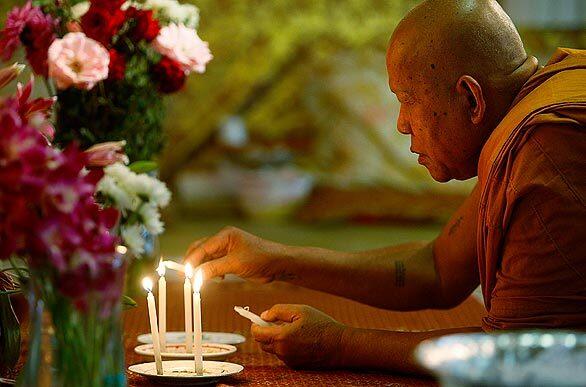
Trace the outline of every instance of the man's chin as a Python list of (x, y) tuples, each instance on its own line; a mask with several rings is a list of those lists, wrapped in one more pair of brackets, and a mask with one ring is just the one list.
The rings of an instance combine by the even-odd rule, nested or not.
[(431, 177), (436, 181), (440, 183), (444, 183), (448, 182), (453, 179), (453, 176), (443, 169), (445, 168), (438, 168), (434, 165), (430, 165), (424, 164), (424, 165), (427, 169)]

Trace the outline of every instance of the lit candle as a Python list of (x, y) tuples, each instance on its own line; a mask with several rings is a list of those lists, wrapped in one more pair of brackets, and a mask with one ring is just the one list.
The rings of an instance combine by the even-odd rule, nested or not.
[(167, 322), (166, 313), (166, 287), (165, 270), (165, 266), (161, 257), (161, 259), (157, 271), (160, 277), (158, 284), (159, 310), (159, 323), (160, 341), (161, 347), (163, 352), (166, 351), (166, 320)]
[(193, 270), (192, 266), (188, 263), (185, 267), (184, 299), (185, 328), (186, 342), (186, 353), (192, 352), (193, 341), (193, 337), (192, 330), (193, 326), (192, 321), (192, 307), (191, 303), (192, 297), (192, 290), (191, 279), (193, 274)]
[(153, 281), (147, 277), (143, 279), (142, 284), (146, 291), (148, 292), (147, 297), (148, 312), (149, 316), (152, 339), (153, 344), (155, 361), (156, 365), (156, 370), (158, 375), (162, 375), (163, 373), (162, 359), (161, 354), (159, 334), (157, 323), (157, 317), (156, 310), (155, 301), (154, 297), (152, 293)]
[(203, 375), (203, 366), (202, 343), (202, 334), (201, 311), (201, 303), (200, 290), (203, 283), (203, 274), (201, 270), (197, 270), (194, 281), (193, 305), (194, 321), (194, 346), (193, 350), (195, 362), (195, 372), (199, 375)]

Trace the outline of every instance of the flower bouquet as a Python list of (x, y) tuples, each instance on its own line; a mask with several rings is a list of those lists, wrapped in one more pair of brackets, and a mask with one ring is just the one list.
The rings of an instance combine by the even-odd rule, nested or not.
[[(120, 312), (125, 264), (123, 252), (117, 248), (119, 240), (113, 230), (118, 223), (119, 215), (117, 209), (100, 206), (95, 199), (96, 186), (104, 173), (99, 169), (87, 170), (89, 157), (74, 144), (62, 151), (52, 147), (45, 136), (53, 131), (46, 119), (55, 99), (30, 99), (33, 86), (32, 80), (25, 87), (19, 84), (16, 95), (0, 100), (0, 229), (0, 260), (10, 260), (21, 283), (29, 294), (31, 309), (31, 333), (27, 363), (20, 382), (21, 385), (84, 386), (125, 385), (123, 348), (121, 342)], [(42, 328), (53, 330), (51, 358), (51, 367), (41, 367), (45, 358), (43, 351)], [(28, 269), (25, 274), (16, 259), (24, 261)], [(11, 75), (16, 76), (20, 68), (12, 67)]]
[(190, 4), (181, 5), (175, 0), (126, 1), (122, 0), (94, 0), (82, 2), (58, 0), (35, 0), (19, 8), (15, 7), (8, 15), (5, 28), (0, 33), (0, 58), (8, 61), (19, 46), (24, 46), (27, 59), (35, 73), (44, 78), (50, 94), (58, 97), (55, 121), (56, 131), (54, 142), (63, 147), (76, 140), (84, 149), (101, 142), (127, 140), (126, 152), (131, 161), (150, 160), (160, 151), (163, 144), (162, 123), (165, 111), (162, 96), (180, 90), (191, 72), (203, 73), (212, 57), (207, 43), (201, 40), (196, 31), (199, 21), (198, 9)]

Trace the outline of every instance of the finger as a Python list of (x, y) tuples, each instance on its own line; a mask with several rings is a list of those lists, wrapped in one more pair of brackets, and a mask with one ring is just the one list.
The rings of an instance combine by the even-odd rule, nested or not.
[(266, 344), (274, 342), (275, 338), (282, 334), (284, 327), (282, 326), (276, 326), (264, 327), (254, 324), (253, 324), (251, 328), (251, 333), (255, 341)]
[(200, 244), (194, 247), (185, 258), (185, 262), (190, 262), (194, 266), (199, 266), (200, 264), (213, 259), (221, 258), (226, 254), (228, 249), (229, 239), (223, 235), (217, 234), (208, 238)]
[(262, 350), (268, 353), (275, 354), (275, 352), (274, 347), (272, 343), (268, 344), (264, 344), (264, 343), (260, 345)]
[(202, 270), (203, 278), (207, 280), (212, 278), (219, 277), (223, 278), (225, 274), (230, 274), (233, 270), (231, 269), (232, 265), (227, 257), (226, 257), (206, 262), (197, 267), (196, 270)]
[(205, 238), (201, 238), (191, 243), (188, 248), (184, 256), (187, 257), (190, 255), (206, 241), (210, 238), (208, 237), (203, 237)]
[(268, 310), (262, 313), (260, 317), (264, 320), (270, 322), (281, 321), (290, 323), (296, 320), (300, 313), (302, 307), (301, 305), (297, 305), (277, 304)]

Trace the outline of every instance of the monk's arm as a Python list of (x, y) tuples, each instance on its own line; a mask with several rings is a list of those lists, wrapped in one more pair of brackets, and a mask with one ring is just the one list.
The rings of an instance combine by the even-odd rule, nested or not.
[(232, 273), (247, 279), (263, 282), (278, 280), (334, 294), (386, 309), (407, 311), (429, 308), (447, 308), (455, 306), (467, 297), (479, 283), (476, 258), (476, 224), (478, 208), (478, 191), (476, 188), (451, 219), (436, 240), (430, 243), (414, 243), (363, 252), (342, 252), (310, 247), (294, 247), (268, 241), (234, 228), (227, 228), (214, 236), (194, 242), (188, 251), (186, 260), (202, 269), (206, 279)]
[(412, 243), (375, 250), (351, 253), (343, 253), (318, 248), (298, 247), (287, 247), (283, 249), (284, 258), (276, 261), (277, 278), (302, 286), (335, 294), (386, 309), (407, 311), (428, 308), (450, 308), (462, 302), (478, 285), (479, 281), (476, 258), (476, 226), (479, 189), (475, 189), (471, 195), (452, 217), (437, 239), (430, 243)]
[(411, 374), (426, 374), (426, 371), (417, 365), (414, 355), (414, 350), (422, 341), (450, 334), (463, 333), (482, 332), (479, 327), (460, 328), (420, 332), (400, 332), (368, 329), (350, 328), (345, 328), (340, 344), (340, 353), (336, 366), (340, 368), (348, 368), (381, 370)]

